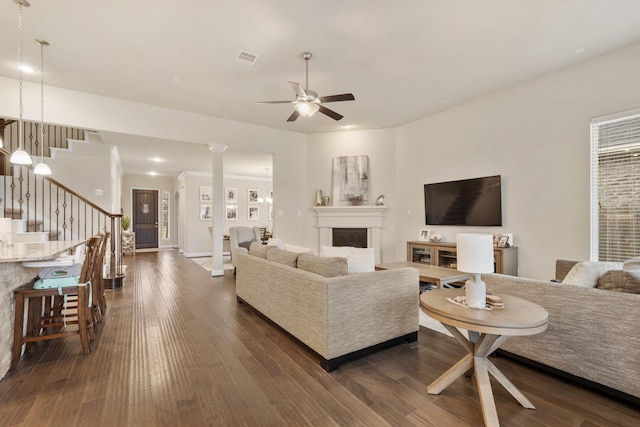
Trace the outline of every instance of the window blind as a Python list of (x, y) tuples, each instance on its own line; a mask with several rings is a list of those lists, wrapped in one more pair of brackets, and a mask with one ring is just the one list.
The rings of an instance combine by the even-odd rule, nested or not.
[(640, 254), (640, 111), (625, 116), (592, 121), (591, 134), (591, 259), (603, 261), (624, 261)]

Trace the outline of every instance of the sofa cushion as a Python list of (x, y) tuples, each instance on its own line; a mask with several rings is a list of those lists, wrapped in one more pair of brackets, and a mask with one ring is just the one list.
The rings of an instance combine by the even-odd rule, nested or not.
[(335, 277), (348, 274), (348, 267), (346, 258), (338, 257), (322, 257), (309, 253), (303, 253), (298, 255), (297, 264), (297, 268), (327, 277)]
[(297, 263), (298, 253), (283, 250), (276, 247), (273, 247), (266, 252), (266, 259), (282, 264), (287, 265), (291, 267), (297, 267)]
[(567, 274), (562, 283), (565, 284), (583, 287), (592, 288), (596, 287), (598, 280), (607, 270), (622, 269), (622, 262), (588, 262), (586, 261), (575, 264)]
[(320, 250), (320, 256), (331, 257), (343, 257), (347, 258), (348, 270), (348, 274), (353, 274), (358, 273), (375, 271), (375, 248), (336, 247), (321, 245)]
[(604, 273), (599, 279), (596, 287), (600, 289), (615, 291), (640, 294), (640, 269), (634, 270), (610, 270)]
[(273, 246), (263, 245), (259, 242), (252, 242), (249, 249), (250, 254), (263, 258), (267, 258), (267, 252), (269, 249), (273, 248)]

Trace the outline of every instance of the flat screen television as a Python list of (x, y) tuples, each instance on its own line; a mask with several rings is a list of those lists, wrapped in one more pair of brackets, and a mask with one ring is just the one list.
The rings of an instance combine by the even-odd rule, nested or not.
[(491, 176), (471, 179), (425, 184), (424, 189), (425, 216), (427, 225), (482, 226), (502, 226), (501, 191), (501, 175)]

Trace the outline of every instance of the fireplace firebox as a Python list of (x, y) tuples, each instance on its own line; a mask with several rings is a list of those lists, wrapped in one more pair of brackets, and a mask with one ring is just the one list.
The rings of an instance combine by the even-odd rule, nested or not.
[(359, 248), (367, 248), (367, 228), (332, 228), (332, 246), (347, 246)]

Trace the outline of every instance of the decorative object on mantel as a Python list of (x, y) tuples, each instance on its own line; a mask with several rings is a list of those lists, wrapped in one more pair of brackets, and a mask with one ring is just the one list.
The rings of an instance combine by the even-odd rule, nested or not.
[(322, 206), (330, 206), (330, 197), (328, 196), (323, 196), (322, 199)]
[(359, 155), (355, 156), (342, 156), (333, 158), (333, 200), (335, 206), (359, 206), (367, 204), (368, 196), (368, 156), (364, 155)]
[(379, 195), (375, 202), (376, 207), (377, 206), (384, 206), (384, 200), (385, 196), (383, 195)]
[(457, 234), (457, 267), (458, 271), (473, 274), (472, 279), (465, 281), (465, 296), (467, 305), (471, 308), (484, 309), (486, 306), (486, 284), (481, 280), (480, 273), (492, 273), (494, 269), (493, 235), (487, 234)]

